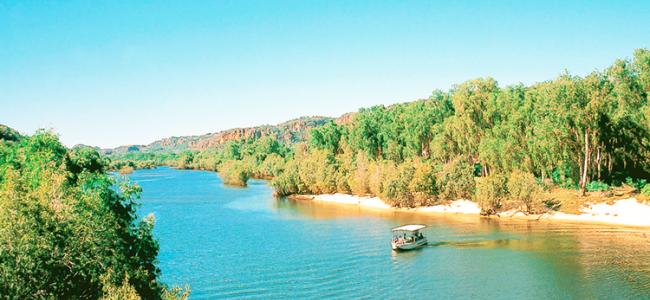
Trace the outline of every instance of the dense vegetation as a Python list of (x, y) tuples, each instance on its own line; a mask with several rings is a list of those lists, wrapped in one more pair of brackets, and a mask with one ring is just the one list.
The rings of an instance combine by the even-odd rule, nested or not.
[(285, 145), (272, 138), (250, 139), (228, 143), (225, 147), (199, 152), (186, 152), (165, 158), (163, 163), (179, 167), (218, 170), (227, 183), (243, 185), (248, 177), (272, 178), (278, 196), (299, 193), (329, 193), (336, 192), (380, 196), (395, 206), (411, 207), (460, 198), (470, 198), (479, 202), (485, 213), (518, 206), (533, 213), (554, 206), (553, 199), (543, 199), (541, 192), (553, 187), (576, 189), (582, 195), (590, 191), (602, 191), (625, 183), (640, 192), (650, 194), (650, 185), (645, 185), (650, 173), (650, 50), (638, 49), (631, 60), (619, 60), (603, 71), (596, 71), (584, 77), (562, 74), (555, 79), (528, 86), (518, 84), (501, 88), (493, 78), (474, 79), (458, 85), (449, 91), (434, 91), (430, 98), (408, 103), (362, 109), (348, 122), (330, 122), (312, 130), (308, 142)]
[(178, 289), (168, 291), (157, 279), (161, 272), (156, 265), (158, 245), (152, 234), (154, 220), (152, 215), (139, 221), (136, 212), (140, 188), (125, 182), (117, 182), (106, 173), (107, 161), (93, 149), (83, 147), (68, 149), (61, 145), (56, 136), (47, 132), (38, 132), (30, 137), (20, 135), (4, 126), (0, 126), (0, 296), (12, 299), (42, 298), (47, 299), (140, 299), (169, 299), (188, 296)]

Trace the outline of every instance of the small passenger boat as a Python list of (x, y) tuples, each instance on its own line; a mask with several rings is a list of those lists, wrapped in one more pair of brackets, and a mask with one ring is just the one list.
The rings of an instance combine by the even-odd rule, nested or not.
[(392, 236), (391, 245), (393, 250), (410, 250), (418, 248), (427, 244), (428, 241), (420, 231), (427, 226), (419, 224), (410, 224), (392, 228)]

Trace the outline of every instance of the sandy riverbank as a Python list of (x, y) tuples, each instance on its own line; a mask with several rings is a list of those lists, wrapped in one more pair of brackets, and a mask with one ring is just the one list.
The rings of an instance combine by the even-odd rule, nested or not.
[[(516, 211), (501, 212), (497, 217), (504, 218), (536, 220), (563, 221), (613, 224), (618, 225), (650, 227), (650, 203), (639, 203), (635, 198), (616, 200), (611, 204), (604, 203), (588, 205), (581, 210), (582, 214), (571, 214), (560, 212), (555, 212), (538, 215), (529, 215)], [(449, 214), (480, 215), (480, 209), (477, 203), (469, 200), (456, 200), (444, 205), (438, 205), (409, 209), (392, 207), (378, 197), (366, 197), (343, 194), (324, 194), (322, 195), (297, 195), (292, 197), (293, 199), (353, 205), (371, 209), (384, 210), (404, 211), (420, 213), (443, 214)]]

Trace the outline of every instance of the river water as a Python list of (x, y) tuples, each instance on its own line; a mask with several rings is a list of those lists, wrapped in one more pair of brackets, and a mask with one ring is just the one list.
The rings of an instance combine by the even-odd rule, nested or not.
[[(272, 190), (265, 181), (251, 180), (247, 188), (226, 187), (213, 172), (159, 168), (152, 170), (137, 170), (129, 178), (143, 187), (141, 215), (154, 213), (156, 220), (155, 233), (160, 242), (159, 265), (163, 273), (162, 280), (171, 285), (191, 285), (191, 299), (238, 298), (275, 299), (298, 298), (439, 299), (494, 298), (508, 299), (587, 298), (593, 299), (650, 298), (650, 229), (578, 224), (496, 220), (465, 216), (425, 216), (411, 213), (381, 212), (349, 206), (272, 198)], [(390, 248), (391, 228), (405, 223), (421, 223), (429, 226), (424, 232), (431, 245), (416, 251), (395, 253)]]

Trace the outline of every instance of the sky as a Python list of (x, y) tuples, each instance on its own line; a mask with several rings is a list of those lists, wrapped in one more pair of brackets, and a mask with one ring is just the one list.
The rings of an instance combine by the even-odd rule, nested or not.
[(606, 67), (618, 58), (630, 58), (635, 48), (650, 47), (650, 1), (342, 1), (332, 0), (270, 1), (22, 1), (0, 0), (0, 122), (28, 135), (40, 128), (55, 130), (65, 145), (84, 144), (103, 147), (149, 143), (164, 137), (203, 134), (231, 128), (277, 123), (302, 116), (322, 115), (334, 117), (372, 105), (410, 101), (428, 97), (434, 89), (446, 90), (471, 78), (492, 76), (503, 86), (518, 83), (530, 84), (551, 79), (565, 70), (580, 76)]

